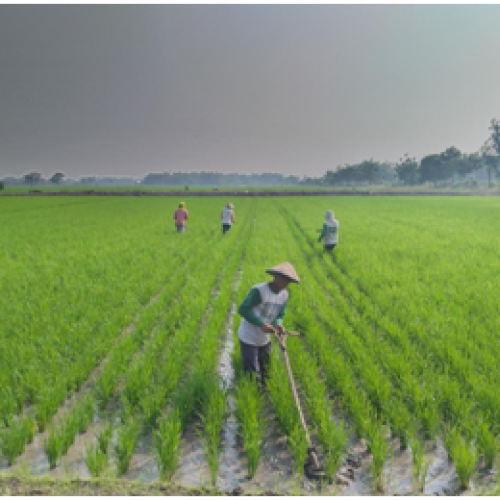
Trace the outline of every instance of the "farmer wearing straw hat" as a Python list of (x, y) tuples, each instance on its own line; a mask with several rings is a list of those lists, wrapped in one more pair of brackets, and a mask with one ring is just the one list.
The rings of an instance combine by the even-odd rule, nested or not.
[(324, 237), (324, 250), (327, 252), (332, 252), (332, 251), (338, 243), (338, 238), (339, 222), (334, 217), (334, 211), (328, 210), (325, 215), (325, 222), (318, 240), (319, 243)]
[(238, 332), (243, 363), (244, 372), (254, 374), (261, 386), (265, 385), (266, 369), (270, 359), (271, 345), (270, 333), (277, 332), (282, 335), (285, 330), (282, 324), (289, 295), (286, 288), (291, 283), (300, 283), (299, 278), (291, 263), (285, 262), (265, 271), (274, 277), (271, 283), (263, 283), (255, 285), (248, 294), (240, 306), (238, 311), (242, 318)]
[(226, 208), (221, 212), (222, 228), (223, 234), (224, 234), (231, 229), (231, 225), (235, 222), (234, 205), (231, 203), (227, 203)]
[(179, 203), (179, 207), (174, 213), (174, 217), (175, 223), (177, 230), (178, 233), (184, 233), (185, 231), (185, 221), (188, 219), (189, 215), (188, 210), (184, 207), (186, 206), (185, 202), (181, 202)]

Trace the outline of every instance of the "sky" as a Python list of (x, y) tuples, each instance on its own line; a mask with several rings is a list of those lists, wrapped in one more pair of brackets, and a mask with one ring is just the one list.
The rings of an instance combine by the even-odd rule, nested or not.
[(489, 120), (500, 117), (500, 62), (500, 5), (52, 5), (0, 5), (0, 176), (19, 176), (33, 169), (48, 177), (58, 170), (73, 178), (90, 175), (142, 177), (148, 173), (169, 171), (268, 172), (314, 176), (322, 175), (326, 170), (372, 158), (379, 161), (396, 162), (406, 153), (417, 158), (454, 146), (467, 154), (478, 150), (489, 135)]

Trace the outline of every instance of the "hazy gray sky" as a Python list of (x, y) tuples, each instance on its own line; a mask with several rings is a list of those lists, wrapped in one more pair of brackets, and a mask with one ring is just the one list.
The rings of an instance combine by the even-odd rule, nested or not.
[(425, 154), (439, 152), (452, 145), (468, 153), (477, 150), (487, 137), (490, 119), (500, 116), (500, 27), (500, 6), (320, 5), (149, 5), (0, 5), (0, 175), (19, 175), (35, 169), (47, 176), (60, 169), (70, 177), (99, 174), (141, 177), (148, 172), (171, 170), (212, 170), (230, 172), (254, 172), (271, 171), (304, 175), (320, 175), (330, 168), (367, 159), (396, 161), (406, 152), (419, 159)]

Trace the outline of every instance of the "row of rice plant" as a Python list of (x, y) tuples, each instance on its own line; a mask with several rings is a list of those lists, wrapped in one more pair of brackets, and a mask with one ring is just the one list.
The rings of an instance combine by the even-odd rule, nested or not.
[[(104, 407), (122, 373), (128, 366), (133, 356), (144, 340), (147, 334), (153, 331), (153, 326), (158, 320), (161, 313), (165, 314), (167, 304), (171, 301), (183, 284), (184, 278), (182, 271), (188, 268), (180, 266), (173, 275), (169, 283), (161, 292), (157, 300), (149, 308), (141, 309), (132, 334), (121, 337), (109, 356), (108, 361), (98, 375), (85, 399), (87, 407), (89, 398), (98, 401), (100, 408)], [(58, 458), (65, 454), (67, 447), (61, 445), (63, 432), (52, 425), (46, 447), (48, 457), (51, 468), (55, 467)], [(9, 460), (11, 461), (24, 450), (24, 445), (15, 427), (12, 432), (7, 428), (2, 434), (2, 446), (9, 449)], [(59, 419), (59, 427), (64, 430), (65, 439), (66, 443), (72, 443), (77, 433), (83, 433), (86, 429), (79, 425), (78, 429), (71, 423), (74, 419), (71, 411)], [(173, 257), (173, 264), (180, 265), (184, 259), (181, 254)], [(47, 415), (47, 424), (52, 420), (51, 416)], [(30, 421), (31, 417), (27, 416), (25, 420)], [(88, 425), (93, 419), (87, 419)], [(15, 449), (18, 455), (12, 455)], [(78, 397), (75, 402), (78, 408)], [(191, 266), (191, 262), (184, 265)], [(52, 403), (56, 407), (57, 401)], [(26, 438), (24, 444), (28, 444)], [(193, 247), (197, 246), (195, 241)], [(73, 436), (69, 436), (72, 431)]]
[[(52, 202), (51, 211), (12, 213), (2, 232), (2, 248), (6, 256), (2, 282), (3, 307), (8, 307), (9, 321), (4, 324), (6, 339), (10, 339), (8, 353), (2, 360), (1, 383), (2, 419), (22, 411), (25, 405), (36, 405), (38, 423), (41, 431), (63, 400), (81, 385), (107, 352), (125, 325), (130, 322), (140, 303), (158, 287), (164, 276), (153, 271), (160, 262), (168, 262), (167, 256), (159, 251), (162, 234), (150, 234), (153, 225), (144, 223), (148, 210), (139, 210), (125, 222), (126, 211), (135, 210), (130, 201), (123, 201), (112, 205), (92, 202), (66, 207), (63, 198)], [(39, 219), (47, 215), (51, 219), (41, 224)], [(172, 242), (167, 242), (167, 246), (175, 254)], [(127, 276), (127, 286), (123, 287), (123, 276)], [(40, 225), (34, 228), (35, 219)], [(42, 363), (44, 370), (37, 369)], [(14, 203), (20, 200), (7, 200)]]
[[(281, 429), (287, 437), (288, 444), (294, 456), (296, 471), (299, 475), (303, 475), (303, 468), (307, 455), (307, 440), (300, 421), (279, 349), (274, 345), (266, 386), (269, 401), (272, 405)], [(237, 415), (240, 425), (244, 445), (247, 456), (248, 473), (252, 476), (256, 473), (263, 445), (263, 435), (265, 427), (262, 416), (264, 400), (258, 391), (256, 381), (242, 375), (241, 370), (241, 358), (238, 347), (233, 359), (238, 379), (236, 387), (236, 395)], [(240, 301), (261, 276), (263, 282), (264, 276), (263, 271), (281, 260), (289, 260), (289, 256), (283, 239), (277, 240), (273, 237), (275, 229), (269, 220), (276, 222), (276, 215), (273, 206), (266, 213), (266, 221), (261, 220), (257, 217), (256, 223), (259, 228), (259, 239), (252, 242), (248, 250), (249, 257), (246, 261), (243, 274)]]
[[(479, 383), (473, 384), (479, 377), (471, 371), (471, 363), (463, 363), (457, 350), (447, 342), (437, 341), (434, 335), (421, 328), (411, 327), (406, 337), (400, 332), (398, 336), (397, 328), (386, 319), (389, 314), (394, 317), (399, 317), (399, 310), (394, 310), (385, 303), (384, 317), (379, 312), (379, 332), (390, 333), (389, 339), (403, 347), (404, 358), (398, 363), (397, 354), (388, 350), (389, 344), (382, 349), (385, 340), (378, 335), (376, 341), (367, 344), (373, 354), (379, 356), (386, 372), (390, 374), (405, 401), (409, 403), (409, 411), (416, 411), (422, 424), (427, 427), (428, 436), (435, 435), (440, 426), (439, 420), (460, 426), (463, 438), (470, 444), (465, 454), (469, 462), (474, 461), (476, 447), (484, 457), (485, 463), (491, 465), (498, 452), (498, 441), (496, 437), (492, 420), (495, 395), (493, 387), (488, 388), (483, 371)], [(360, 308), (368, 321), (375, 321), (374, 306), (364, 295), (362, 288), (358, 283), (357, 294), (364, 299)], [(471, 398), (482, 405), (484, 413), (471, 412)], [(413, 330), (418, 330), (420, 334), (417, 349), (408, 343), (408, 338), (415, 342), (416, 336)], [(396, 420), (397, 410), (392, 404), (388, 412), (392, 421)], [(341, 283), (349, 282), (340, 272), (333, 277)], [(469, 430), (478, 428), (478, 423), (483, 423), (481, 434)], [(399, 425), (401, 429), (407, 423), (404, 418)], [(406, 362), (412, 367), (412, 371), (405, 369)], [(355, 301), (356, 292), (350, 294), (350, 298)], [(330, 260), (331, 269), (338, 267)], [(457, 470), (465, 470), (457, 462)], [(455, 375), (452, 380), (448, 375), (449, 371)], [(440, 411), (436, 423), (436, 410)], [(398, 325), (404, 325), (402, 317)], [(398, 405), (404, 412), (404, 405)], [(409, 353), (414, 355), (405, 359)], [(396, 377), (396, 373), (405, 377)], [(368, 287), (365, 282), (362, 287)], [(365, 342), (370, 338), (365, 336)], [(494, 377), (489, 377), (493, 383)], [(433, 402), (429, 408), (429, 401)]]
[[(186, 377), (191, 362), (193, 346), (204, 339), (205, 326), (211, 319), (215, 311), (214, 303), (219, 299), (213, 297), (213, 291), (224, 283), (225, 288), (233, 277), (226, 278), (226, 255), (233, 242), (233, 238), (238, 238), (240, 232), (236, 232), (210, 251), (210, 257), (200, 263), (199, 268), (192, 270), (174, 306), (170, 308), (170, 313), (174, 312), (178, 317), (168, 326), (177, 330), (167, 350), (155, 342), (150, 349), (146, 348), (142, 363), (132, 370), (126, 381), (122, 399), (122, 410), (130, 408), (130, 412), (122, 417), (123, 424), (119, 427), (117, 445), (124, 441), (123, 452), (117, 454), (119, 474), (124, 473), (128, 468), (139, 432), (153, 429), (154, 437), (154, 444), (163, 478), (168, 478), (169, 470), (163, 463), (176, 464), (174, 449), (178, 451), (179, 440), (170, 434), (175, 430), (181, 431), (183, 422), (187, 421), (187, 412), (192, 401), (181, 391), (175, 392), (182, 379)], [(199, 394), (197, 381), (205, 381), (204, 375), (196, 378), (189, 377), (187, 385), (192, 393)], [(166, 408), (170, 406), (179, 410), (168, 413), (166, 420), (161, 418)], [(142, 381), (147, 390), (142, 390), (138, 380)], [(131, 422), (139, 423), (137, 428), (132, 426)], [(189, 317), (184, 313), (189, 306)]]
[(221, 433), (226, 406), (226, 394), (227, 388), (223, 387), (216, 370), (218, 363), (221, 341), (224, 337), (224, 327), (228, 321), (236, 290), (235, 276), (240, 265), (252, 230), (252, 225), (248, 223), (245, 232), (235, 244), (233, 239), (233, 249), (227, 262), (223, 277), (218, 285), (218, 295), (211, 305), (211, 310), (201, 330), (199, 345), (189, 376), (176, 393), (172, 401), (172, 407), (155, 436), (155, 445), (160, 470), (164, 479), (170, 479), (174, 473), (178, 462), (180, 451), (180, 442), (182, 433), (197, 413), (200, 417), (202, 427), (201, 436), (206, 460), (209, 466), (212, 484), (216, 483), (219, 465)]
[[(382, 380), (379, 370), (371, 364), (364, 347), (352, 333), (348, 325), (342, 323), (339, 317), (330, 314), (332, 306), (329, 295), (325, 293), (324, 283), (319, 284), (315, 280), (322, 277), (315, 267), (315, 255), (302, 250), (299, 238), (293, 238), (293, 228), (287, 246), (293, 254), (297, 265), (309, 270), (309, 279), (302, 283), (300, 289), (294, 296), (295, 305), (293, 318), (298, 329), (302, 332), (313, 355), (319, 359), (320, 366), (325, 375), (330, 388), (335, 387), (337, 394), (344, 403), (351, 405), (348, 411), (349, 416), (354, 422), (357, 433), (362, 437), (366, 438), (368, 447), (373, 456), (372, 467), (374, 486), (377, 490), (383, 490), (383, 470), (388, 450), (385, 435), (383, 409), (388, 406), (390, 395), (390, 385)], [(347, 437), (342, 426), (338, 428), (330, 423), (332, 439), (345, 446)], [(330, 477), (341, 462), (341, 452), (336, 451), (331, 457), (332, 463), (329, 467)], [(328, 423), (329, 413), (325, 407), (323, 421)], [(324, 330), (335, 332), (334, 337), (326, 336)], [(330, 460), (328, 456), (329, 445), (326, 444), (326, 461)], [(338, 354), (338, 347), (344, 356)], [(360, 383), (365, 392), (360, 391)], [(333, 450), (338, 446), (333, 442)], [(313, 413), (317, 410), (312, 406)], [(310, 384), (306, 379), (305, 384)]]

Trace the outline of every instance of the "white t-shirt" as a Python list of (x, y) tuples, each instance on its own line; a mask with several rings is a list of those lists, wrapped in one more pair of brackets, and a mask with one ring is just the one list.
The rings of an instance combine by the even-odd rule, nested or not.
[(325, 242), (324, 244), (327, 245), (337, 244), (338, 242), (338, 235), (339, 223), (335, 218), (333, 221), (329, 221), (325, 222), (326, 227)]
[(228, 208), (225, 208), (222, 212), (222, 224), (229, 225), (233, 224), (232, 223), (232, 218), (233, 210)]
[[(285, 289), (278, 293), (274, 293), (270, 288), (268, 283), (262, 283), (252, 287), (259, 291), (262, 302), (253, 308), (252, 312), (264, 322), (271, 324), (277, 319), (282, 307), (287, 301), (290, 293)], [(238, 332), (238, 335), (241, 341), (249, 345), (262, 346), (267, 345), (270, 341), (270, 334), (263, 332), (260, 327), (248, 322), (246, 319), (242, 318)]]

